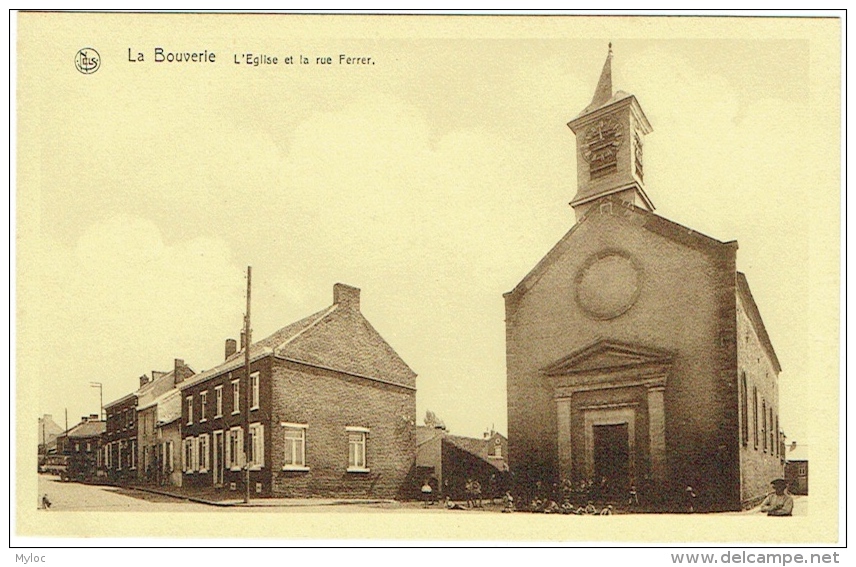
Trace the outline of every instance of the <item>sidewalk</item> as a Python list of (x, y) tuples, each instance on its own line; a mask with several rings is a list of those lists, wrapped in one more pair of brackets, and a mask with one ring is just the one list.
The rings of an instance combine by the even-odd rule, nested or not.
[(122, 488), (141, 491), (213, 506), (226, 507), (294, 507), (381, 504), (396, 503), (392, 500), (374, 499), (343, 499), (321, 498), (273, 498), (251, 497), (248, 503), (243, 502), (243, 494), (213, 490), (189, 490), (176, 487), (163, 488), (140, 485), (129, 485)]

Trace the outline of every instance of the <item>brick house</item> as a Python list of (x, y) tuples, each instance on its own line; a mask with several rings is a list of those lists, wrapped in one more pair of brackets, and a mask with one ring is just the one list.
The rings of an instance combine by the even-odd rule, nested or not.
[(805, 445), (799, 445), (795, 441), (787, 446), (785, 461), (785, 472), (784, 477), (788, 483), (788, 489), (791, 494), (808, 495), (808, 475), (809, 471), (808, 452), (808, 447)]
[[(106, 425), (103, 442), (103, 465), (110, 480), (116, 482), (126, 482), (135, 481), (137, 477), (137, 426), (136, 417), (137, 397), (136, 393), (130, 393), (105, 405)], [(149, 380), (148, 376), (139, 378), (143, 384)]]
[(415, 374), (360, 313), (360, 290), (343, 284), (334, 285), (334, 302), (330, 307), (287, 326), (250, 346), (250, 379), (245, 373), (245, 356), (232, 339), (226, 341), (225, 362), (186, 381), (180, 386), (182, 401), (182, 455), (183, 485), (202, 488), (216, 487), (240, 492), (244, 491), (244, 454), (250, 463), (250, 489), (254, 494), (290, 496), (399, 497), (414, 464)]
[[(181, 434), (180, 429), (181, 405), (181, 393), (178, 388), (173, 387), (155, 397), (140, 398), (138, 407), (139, 439), (139, 460), (141, 467), (142, 480), (157, 485), (181, 486), (182, 472), (177, 463), (180, 463)], [(179, 373), (179, 382), (184, 379)], [(172, 372), (170, 376), (177, 376)]]
[[(182, 359), (175, 359), (172, 371), (153, 371), (151, 378), (145, 374), (140, 377), (140, 387), (135, 391), (105, 405), (107, 420), (103, 452), (103, 462), (109, 478), (117, 482), (135, 482), (147, 479), (147, 471), (151, 471), (156, 453), (155, 427), (157, 423), (157, 411), (152, 409), (152, 402), (160, 396), (175, 388), (177, 384), (194, 374), (193, 370), (185, 364)], [(142, 408), (147, 409), (142, 415), (145, 420), (141, 425), (137, 411)]]
[(643, 183), (642, 139), (652, 130), (635, 96), (611, 89), (611, 49), (592, 103), (568, 124), (577, 136), (578, 190), (572, 202), (577, 223), (511, 292), (506, 293), (507, 384), (510, 467), (520, 482), (604, 481), (614, 495), (624, 495), (632, 483), (649, 502), (675, 505), (690, 485), (697, 495), (697, 510), (736, 510), (754, 503), (767, 492), (770, 480), (782, 474), (778, 397), (779, 363), (744, 274), (736, 270), (737, 243), (718, 241), (656, 215)]
[(100, 420), (97, 414), (81, 417), (81, 422), (57, 436), (56, 441), (57, 454), (68, 456), (68, 477), (74, 480), (92, 480), (97, 476), (101, 463), (101, 450), (102, 436), (106, 427), (105, 422)]

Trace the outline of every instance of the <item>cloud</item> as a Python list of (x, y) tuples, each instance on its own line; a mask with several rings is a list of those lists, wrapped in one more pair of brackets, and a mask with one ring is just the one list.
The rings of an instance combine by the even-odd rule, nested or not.
[[(229, 245), (223, 239), (202, 237), (172, 244), (165, 243), (159, 226), (144, 218), (123, 215), (90, 224), (76, 243), (50, 243), (39, 257), (40, 300), (37, 307), (41, 324), (41, 375), (45, 398), (57, 403), (64, 399), (72, 402), (87, 394), (87, 380), (104, 382), (105, 401), (134, 390), (137, 376), (152, 369), (169, 370), (174, 358), (185, 358), (189, 362), (208, 359), (223, 350), (216, 329), (238, 328), (243, 310), (242, 269), (234, 263)], [(57, 396), (57, 382), (50, 378), (60, 376), (77, 378), (61, 384), (61, 396)]]

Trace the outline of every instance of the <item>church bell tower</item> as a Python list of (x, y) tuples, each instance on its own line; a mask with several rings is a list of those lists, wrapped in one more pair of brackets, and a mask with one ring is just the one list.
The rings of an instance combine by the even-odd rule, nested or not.
[(653, 211), (654, 206), (644, 190), (643, 141), (645, 135), (651, 132), (652, 128), (634, 95), (619, 91), (613, 93), (611, 72), (612, 46), (610, 42), (607, 57), (592, 101), (580, 114), (567, 124), (575, 134), (577, 147), (577, 192), (570, 204), (574, 209), (577, 221), (583, 216), (597, 199), (609, 195), (613, 195), (648, 211)]

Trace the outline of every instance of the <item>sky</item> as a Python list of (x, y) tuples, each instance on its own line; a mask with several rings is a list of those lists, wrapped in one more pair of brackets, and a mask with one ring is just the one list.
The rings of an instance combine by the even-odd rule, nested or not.
[[(479, 436), (486, 428), (506, 432), (504, 298), (575, 222), (569, 202), (576, 192), (575, 139), (566, 124), (590, 102), (611, 40), (613, 87), (635, 94), (655, 130), (645, 139), (646, 189), (660, 215), (722, 241), (738, 240), (738, 269), (745, 273), (780, 361), (780, 416), (788, 439), (817, 442), (811, 410), (823, 410), (838, 390), (838, 313), (840, 165), (839, 65), (837, 44), (818, 37), (838, 33), (837, 22), (800, 20), (773, 27), (764, 19), (714, 22), (700, 32), (697, 22), (570, 18), (491, 19), (315, 20), (253, 17), (187, 19), (182, 25), (155, 15), (130, 21), (104, 15), (98, 26), (81, 27), (72, 14), (51, 21), (51, 41), (39, 41), (40, 15), (19, 16), (17, 252), (18, 400), (39, 415), (50, 413), (59, 424), (99, 410), (98, 390), (88, 383), (102, 382), (105, 403), (135, 390), (140, 374), (169, 369), (179, 357), (198, 372), (222, 362), (225, 338), (238, 338), (245, 304), (245, 267), (253, 266), (253, 331), (255, 340), (331, 304), (334, 282), (361, 287), (363, 314), (417, 374), (417, 419), (433, 410), (454, 434)], [(238, 65), (233, 58), (245, 54), (333, 56), (333, 65)], [(154, 47), (172, 51), (216, 51), (216, 64), (154, 63)], [(103, 65), (95, 75), (80, 75), (72, 64), (74, 53), (86, 44), (99, 50)], [(374, 65), (336, 65), (339, 54), (371, 57)], [(128, 52), (144, 54), (144, 62), (128, 62)]]

